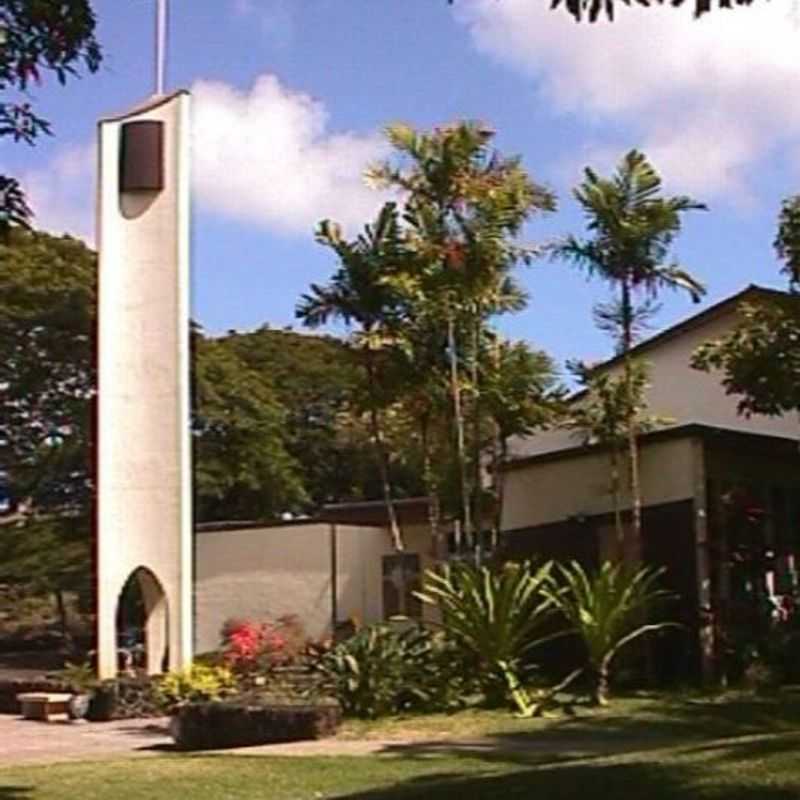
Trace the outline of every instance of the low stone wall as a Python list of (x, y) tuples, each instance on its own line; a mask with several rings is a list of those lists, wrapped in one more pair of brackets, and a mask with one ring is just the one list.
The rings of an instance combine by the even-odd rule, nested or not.
[(194, 703), (181, 707), (173, 716), (170, 731), (178, 747), (185, 750), (216, 749), (324, 738), (335, 734), (341, 722), (341, 709), (336, 701), (321, 701), (313, 704), (234, 702), (217, 702)]

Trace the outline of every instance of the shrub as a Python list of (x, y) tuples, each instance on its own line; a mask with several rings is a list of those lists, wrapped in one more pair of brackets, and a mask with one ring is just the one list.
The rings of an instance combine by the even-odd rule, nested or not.
[(157, 696), (167, 708), (193, 701), (215, 700), (235, 691), (236, 687), (236, 680), (231, 670), (226, 667), (218, 667), (195, 664), (185, 670), (168, 673), (159, 680), (156, 687)]
[(674, 596), (657, 587), (664, 570), (645, 567), (632, 568), (626, 565), (605, 562), (597, 572), (590, 575), (575, 561), (565, 566), (559, 565), (559, 585), (553, 584), (546, 592), (570, 624), (572, 632), (580, 637), (586, 648), (586, 667), (592, 686), (592, 698), (596, 705), (606, 705), (608, 700), (610, 673), (613, 660), (624, 647), (642, 636), (669, 626), (678, 627), (676, 623), (666, 622), (646, 624), (642, 622), (657, 601)]
[(167, 710), (169, 705), (159, 691), (160, 676), (142, 676), (140, 677), (122, 677), (100, 682), (93, 687), (87, 718), (96, 722), (124, 719), (146, 718), (162, 714)]
[(416, 594), (422, 601), (437, 608), (441, 617), (441, 626), (465, 654), (471, 656), (476, 662), (478, 678), (489, 704), (500, 704), (511, 698), (522, 713), (531, 712), (523, 686), (525, 660), (533, 648), (561, 634), (543, 635), (543, 627), (554, 616), (555, 604), (545, 590), (551, 583), (552, 562), (548, 562), (537, 569), (525, 562), (521, 564), (508, 564), (496, 570), (464, 563), (446, 565), (439, 571), (427, 571), (422, 591)]
[(274, 621), (230, 620), (222, 628), (223, 650), (222, 657), (225, 664), (235, 671), (246, 674), (258, 671), (268, 671), (277, 666), (288, 664), (295, 660), (305, 651), (308, 640), (302, 625), (296, 615), (285, 615)]
[(361, 717), (373, 718), (403, 710), (442, 710), (462, 704), (468, 692), (469, 672), (461, 668), (459, 655), (442, 634), (436, 634), (419, 624), (399, 629), (382, 623), (364, 628), (323, 655), (316, 666), (323, 687), (337, 698), (345, 713)]

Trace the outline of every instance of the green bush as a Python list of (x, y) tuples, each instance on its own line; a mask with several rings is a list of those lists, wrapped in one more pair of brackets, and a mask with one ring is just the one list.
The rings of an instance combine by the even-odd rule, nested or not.
[(596, 573), (587, 573), (577, 561), (566, 565), (559, 565), (559, 579), (547, 589), (547, 594), (565, 617), (570, 627), (570, 631), (580, 637), (586, 648), (586, 671), (591, 681), (593, 702), (598, 705), (607, 705), (612, 662), (621, 650), (640, 637), (668, 626), (677, 627), (673, 622), (645, 623), (656, 602), (673, 596), (659, 587), (661, 577), (665, 570), (648, 567), (635, 567), (605, 562)]
[(228, 694), (234, 693), (236, 688), (236, 680), (231, 670), (226, 667), (218, 666), (211, 666), (195, 663), (186, 670), (171, 672), (161, 678), (156, 687), (156, 694), (160, 701), (168, 708), (188, 702), (216, 700)]
[(402, 627), (379, 624), (364, 628), (322, 656), (316, 666), (322, 687), (336, 697), (347, 715), (371, 718), (407, 710), (443, 710), (462, 704), (469, 691), (468, 673), (462, 668), (458, 654), (443, 635), (416, 624)]
[(531, 713), (530, 704), (523, 685), (526, 677), (526, 662), (532, 649), (562, 633), (544, 635), (544, 629), (555, 613), (555, 603), (546, 590), (551, 584), (552, 561), (536, 569), (526, 562), (521, 564), (507, 564), (497, 570), (463, 563), (444, 566), (440, 571), (427, 571), (422, 592), (416, 593), (420, 600), (438, 609), (441, 619), (441, 627), (466, 657), (471, 657), (476, 665), (476, 674), (487, 701), (492, 705), (499, 705), (512, 699), (522, 713)]

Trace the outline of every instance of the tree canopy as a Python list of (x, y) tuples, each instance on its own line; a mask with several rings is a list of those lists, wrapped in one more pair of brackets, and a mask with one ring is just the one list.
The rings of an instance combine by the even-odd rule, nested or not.
[(780, 212), (774, 245), (777, 254), (783, 261), (782, 273), (789, 278), (789, 291), (785, 294), (777, 292), (765, 293), (760, 299), (741, 305), (739, 323), (725, 336), (700, 346), (693, 356), (693, 366), (704, 371), (719, 370), (727, 393), (738, 397), (738, 412), (747, 415), (756, 414), (777, 415), (800, 410), (800, 255), (800, 196), (793, 196), (784, 201)]
[[(627, 6), (636, 5), (648, 7), (652, 5), (662, 5), (667, 2), (674, 7), (679, 7), (685, 5), (685, 0), (551, 0), (551, 9), (563, 8), (577, 21), (587, 20), (592, 23), (603, 17), (613, 21), (617, 6), (623, 4)], [(750, 6), (755, 0), (709, 0), (690, 0), (697, 18), (717, 8), (730, 10), (737, 6)]]
[[(9, 137), (15, 141), (33, 144), (38, 137), (52, 132), (51, 124), (34, 110), (25, 92), (33, 84), (41, 84), (49, 73), (62, 85), (82, 71), (95, 72), (99, 67), (102, 57), (101, 49), (95, 37), (96, 17), (88, 0), (0, 0), (0, 137)], [(11, 226), (28, 226), (32, 214), (18, 181), (10, 176), (0, 173), (0, 237), (6, 236)]]
[(81, 242), (72, 238), (15, 230), (6, 243), (0, 242), (0, 468), (8, 472), (13, 496), (29, 499), (36, 508), (50, 512), (86, 513), (91, 492), (89, 468), (90, 413), (95, 384), (93, 357), (93, 325), (95, 294), (96, 255)]

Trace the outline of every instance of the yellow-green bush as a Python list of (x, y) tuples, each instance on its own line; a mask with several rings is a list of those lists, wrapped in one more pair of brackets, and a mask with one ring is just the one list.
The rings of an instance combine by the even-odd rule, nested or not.
[(162, 702), (167, 706), (171, 706), (193, 701), (216, 700), (223, 696), (234, 693), (236, 689), (236, 680), (231, 670), (226, 667), (218, 666), (212, 666), (196, 663), (187, 669), (169, 673), (160, 680), (157, 689), (157, 693)]

